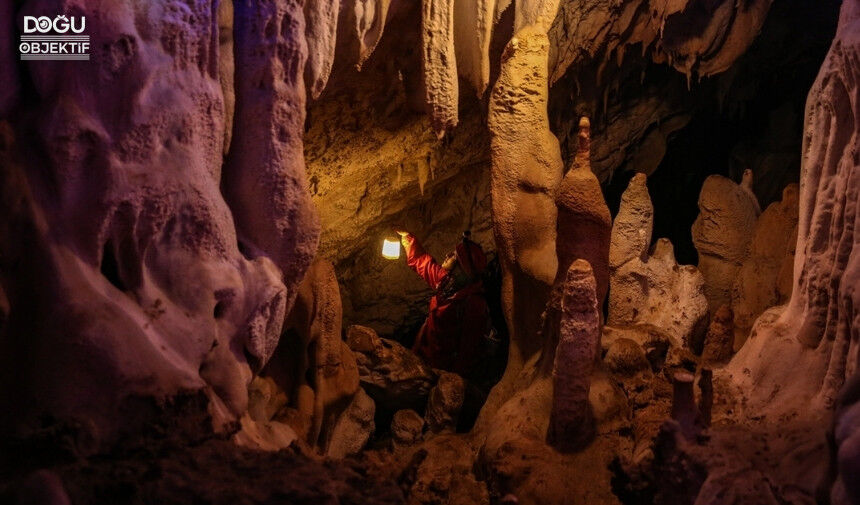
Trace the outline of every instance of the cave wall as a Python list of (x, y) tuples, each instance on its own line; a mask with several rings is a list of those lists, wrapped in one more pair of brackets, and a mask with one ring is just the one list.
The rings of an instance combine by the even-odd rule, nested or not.
[[(54, 15), (55, 9), (87, 18), (92, 50), (90, 62), (46, 61), (18, 62), (11, 46), (3, 45), (2, 171), (3, 221), (1, 279), (11, 307), (7, 335), (2, 341), (2, 403), (4, 431), (13, 434), (38, 424), (46, 413), (56, 420), (78, 422), (87, 451), (158, 416), (169, 397), (203, 391), (209, 400), (207, 410), (217, 427), (236, 420), (247, 408), (247, 384), (275, 349), (285, 315), (317, 246), (318, 224), (306, 188), (301, 146), (301, 127), (304, 115), (302, 71), (306, 56), (302, 9), (287, 1), (236, 2), (234, 13), (213, 2), (128, 2), (21, 2), (11, 17), (18, 24), (24, 15)], [(248, 79), (233, 86), (231, 43), (235, 42), (236, 65)], [(20, 31), (21, 26), (4, 25), (0, 40)], [(226, 140), (231, 122), (238, 133)], [(230, 162), (223, 166), (225, 145)]]

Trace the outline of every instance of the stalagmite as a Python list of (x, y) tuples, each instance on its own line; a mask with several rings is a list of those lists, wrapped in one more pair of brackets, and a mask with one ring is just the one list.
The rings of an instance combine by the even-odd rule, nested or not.
[(595, 276), (598, 305), (602, 306), (609, 284), (608, 263), (612, 220), (601, 190), (599, 182), (590, 169), (590, 123), (587, 117), (582, 117), (579, 126), (579, 146), (572, 165), (560, 183), (557, 194), (558, 218), (557, 246), (559, 281), (575, 259), (585, 259), (591, 266)]
[(671, 414), (672, 419), (678, 422), (682, 433), (687, 439), (691, 439), (696, 435), (700, 421), (700, 415), (697, 408), (694, 397), (694, 377), (691, 373), (684, 371), (677, 371), (672, 375), (673, 392)]
[(312, 446), (320, 446), (324, 451), (339, 418), (351, 403), (359, 388), (359, 373), (353, 353), (341, 339), (342, 308), (339, 288), (332, 265), (327, 261), (319, 259), (312, 264), (299, 288), (295, 304), (284, 324), (284, 332), (272, 358), (264, 370), (265, 374), (274, 378), (277, 383), (288, 395), (296, 412), (293, 424), (294, 430)]
[(319, 235), (319, 223), (308, 193), (305, 175), (302, 136), (304, 129), (306, 95), (303, 77), (307, 51), (305, 43), (303, 14), (298, 5), (284, 0), (272, 0), (264, 3), (237, 0), (235, 4), (235, 42), (236, 66), (243, 68), (243, 78), (236, 80), (236, 95), (235, 134), (225, 168), (222, 186), (236, 222), (239, 238), (247, 255), (251, 257), (266, 256), (271, 258), (281, 270), (287, 289), (287, 308), (291, 307), (299, 284), (315, 253)]
[(304, 78), (309, 97), (315, 99), (319, 97), (326, 85), (334, 61), (338, 18), (341, 0), (307, 0), (304, 5), (305, 27), (305, 37), (308, 47), (308, 56), (306, 64)]
[(533, 337), (541, 325), (540, 318), (557, 271), (556, 232), (558, 210), (555, 201), (556, 190), (561, 180), (563, 166), (558, 141), (549, 128), (547, 112), (548, 91), (547, 74), (547, 59), (549, 44), (545, 30), (538, 26), (528, 26), (515, 33), (503, 52), (500, 73), (490, 97), (488, 123), (491, 136), (491, 186), (493, 229), (503, 274), (502, 287), (502, 305), (510, 339), (508, 363), (501, 383), (495, 387), (483, 409), (476, 425), (485, 427), (497, 410), (513, 393), (514, 381), (527, 359), (535, 354), (544, 344)]
[(698, 383), (700, 394), (698, 408), (701, 418), (702, 426), (706, 428), (711, 425), (713, 398), (714, 395), (712, 382), (713, 374), (712, 370), (705, 368), (701, 368)]
[(628, 326), (642, 324), (653, 325), (670, 336), (678, 346), (683, 343), (699, 345), (707, 329), (708, 306), (704, 293), (704, 278), (694, 266), (679, 266), (675, 260), (672, 243), (665, 239), (658, 239), (649, 256), (648, 252), (653, 226), (653, 209), (643, 175), (635, 175), (622, 196), (621, 206), (613, 224), (609, 256), (611, 269), (609, 299), (608, 324), (615, 326)]
[(424, 78), (425, 98), (429, 111), (432, 126), (437, 135), (441, 138), (447, 130), (454, 128), (458, 122), (458, 102), (459, 98), (455, 41), (455, 18), (454, 0), (422, 0), (422, 66)]
[(619, 209), (612, 226), (609, 256), (609, 269), (614, 270), (632, 259), (637, 258), (645, 261), (652, 234), (654, 209), (648, 193), (645, 174), (637, 173), (630, 181), (627, 188), (622, 195)]
[(702, 358), (705, 363), (725, 363), (732, 357), (735, 334), (733, 321), (734, 317), (732, 310), (728, 305), (722, 305), (712, 316), (709, 328), (704, 341), (704, 349), (702, 354)]
[(704, 181), (699, 198), (700, 213), (692, 227), (693, 240), (699, 255), (698, 267), (705, 279), (705, 291), (711, 310), (716, 310), (720, 305), (730, 303), (732, 285), (743, 262), (747, 256), (758, 214), (758, 203), (750, 193), (728, 178), (718, 175), (711, 175)]
[[(738, 271), (731, 293), (731, 304), (734, 314), (735, 336), (735, 348), (739, 348), (746, 339), (757, 317), (769, 307), (786, 303), (791, 294), (790, 287), (796, 242), (798, 214), (798, 188), (795, 183), (784, 188), (782, 200), (771, 204), (758, 219), (749, 246), (749, 254)], [(788, 291), (783, 287), (783, 283), (788, 284)]]
[(576, 260), (569, 268), (565, 279), (559, 340), (553, 367), (553, 399), (550, 425), (547, 441), (562, 452), (576, 451), (589, 443), (594, 433), (594, 421), (589, 400), (590, 383), (599, 347), (600, 321), (596, 296), (596, 285), (591, 267), (583, 260)]

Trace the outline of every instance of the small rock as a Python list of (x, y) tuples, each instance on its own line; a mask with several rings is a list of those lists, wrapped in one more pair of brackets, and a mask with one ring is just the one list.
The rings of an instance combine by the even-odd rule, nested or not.
[(396, 443), (406, 445), (414, 444), (421, 436), (423, 429), (424, 421), (418, 413), (410, 409), (405, 409), (396, 412), (393, 417), (391, 428), (392, 435)]
[(445, 431), (455, 431), (458, 417), (465, 398), (465, 381), (457, 374), (446, 372), (442, 372), (436, 385), (430, 392), (425, 419), (429, 430), (434, 433), (439, 433)]
[(605, 356), (604, 361), (610, 370), (615, 373), (626, 376), (631, 376), (650, 367), (644, 351), (641, 346), (631, 339), (625, 338), (619, 338), (610, 345)]

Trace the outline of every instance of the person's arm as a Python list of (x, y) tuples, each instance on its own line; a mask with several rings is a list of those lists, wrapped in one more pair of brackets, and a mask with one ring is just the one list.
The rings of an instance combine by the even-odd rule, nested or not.
[(398, 232), (401, 236), (401, 241), (406, 252), (407, 265), (421, 277), (430, 287), (435, 289), (440, 281), (447, 275), (447, 271), (440, 266), (433, 258), (432, 256), (425, 252), (422, 246), (413, 235), (405, 232)]

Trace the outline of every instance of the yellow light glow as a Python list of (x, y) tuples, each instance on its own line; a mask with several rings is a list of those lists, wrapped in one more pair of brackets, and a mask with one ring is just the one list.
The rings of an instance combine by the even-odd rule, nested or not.
[(384, 258), (393, 260), (400, 258), (400, 241), (395, 238), (385, 238), (383, 244), (382, 251), (382, 255)]

